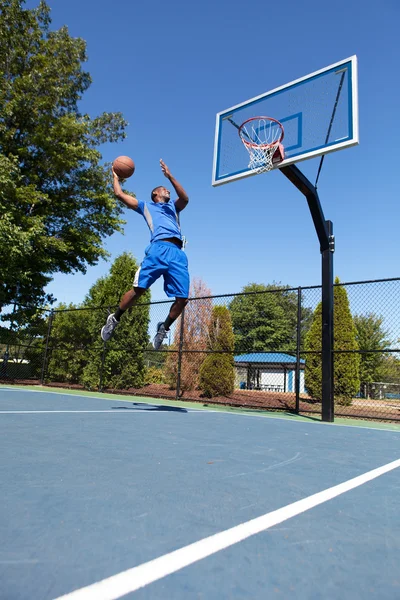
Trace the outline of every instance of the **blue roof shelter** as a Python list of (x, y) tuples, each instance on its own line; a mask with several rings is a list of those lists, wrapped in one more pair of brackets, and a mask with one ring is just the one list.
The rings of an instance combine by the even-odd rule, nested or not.
[[(295, 386), (296, 356), (287, 353), (275, 352), (253, 352), (234, 356), (234, 360), (236, 371), (236, 386), (242, 389), (248, 389), (278, 392), (295, 392)], [(305, 360), (301, 358), (299, 363), (300, 371), (300, 392), (304, 392), (304, 374)]]

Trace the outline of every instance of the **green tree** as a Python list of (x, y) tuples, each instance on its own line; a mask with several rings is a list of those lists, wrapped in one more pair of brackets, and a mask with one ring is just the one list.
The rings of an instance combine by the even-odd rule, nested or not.
[(388, 347), (389, 341), (387, 338), (387, 333), (383, 328), (383, 318), (372, 313), (365, 315), (355, 315), (353, 319), (356, 329), (356, 337), (360, 350), (364, 351), (360, 356), (360, 375), (361, 385), (365, 384), (382, 381), (385, 363), (385, 355), (380, 351)]
[(82, 306), (76, 306), (72, 303), (68, 305), (60, 303), (53, 315), (50, 334), (49, 354), (46, 375), (47, 382), (56, 382), (74, 384), (78, 384), (82, 383), (83, 373), (88, 361), (88, 349), (92, 343), (91, 335), (88, 324), (88, 311), (82, 310)]
[(42, 305), (54, 299), (45, 295), (44, 289), (56, 272), (71, 273), (84, 270), (108, 254), (102, 245), (104, 238), (121, 229), (121, 206), (114, 200), (108, 168), (101, 164), (100, 143), (122, 141), (126, 124), (120, 113), (105, 113), (93, 118), (79, 112), (79, 102), (91, 83), (90, 75), (81, 66), (87, 60), (85, 40), (71, 37), (66, 26), (50, 32), (50, 8), (43, 0), (36, 9), (24, 10), (24, 0), (0, 0), (0, 149), (0, 263), (2, 267), (0, 286), (0, 307), (16, 302), (20, 305)]
[(88, 389), (98, 390), (100, 382), (101, 371), (103, 388), (124, 389), (131, 387), (141, 387), (146, 379), (146, 369), (144, 356), (148, 343), (149, 308), (150, 292), (146, 292), (138, 304), (125, 313), (111, 340), (105, 346), (100, 337), (100, 332), (109, 312), (114, 310), (122, 294), (131, 288), (138, 264), (131, 254), (125, 252), (114, 261), (108, 275), (99, 279), (91, 288), (82, 303), (78, 307), (60, 305), (55, 313), (51, 333), (50, 354), (46, 380), (83, 384)]
[(46, 315), (43, 311), (31, 309), (23, 314), (15, 305), (8, 318), (9, 322), (8, 327), (0, 326), (0, 356), (3, 360), (0, 371), (5, 376), (25, 379), (28, 378), (38, 379), (41, 375), (44, 355), (46, 328), (47, 328)]
[(213, 309), (211, 322), (209, 326), (208, 349), (211, 353), (207, 355), (200, 368), (199, 379), (200, 386), (205, 397), (225, 396), (231, 394), (234, 389), (234, 360), (233, 356), (234, 348), (234, 337), (230, 312), (226, 306), (215, 306)]
[[(102, 387), (113, 389), (126, 389), (130, 387), (140, 387), (145, 383), (146, 370), (144, 357), (149, 340), (148, 329), (150, 318), (150, 291), (147, 291), (141, 298), (138, 304), (129, 309), (122, 317), (119, 325), (110, 341), (106, 345), (104, 357)], [(84, 304), (85, 308), (108, 307), (112, 312), (119, 302), (121, 295), (131, 288), (138, 265), (131, 253), (123, 253), (114, 262), (107, 277), (101, 278), (93, 285), (85, 299)], [(87, 324), (92, 342), (92, 346), (88, 349), (88, 361), (83, 373), (82, 381), (86, 388), (93, 389), (98, 387), (103, 360), (103, 344), (100, 338), (100, 331), (105, 322), (107, 315), (105, 310), (89, 310), (87, 314)]]
[[(289, 291), (288, 286), (283, 287), (275, 283), (267, 285), (252, 283), (243, 288), (242, 295), (235, 296), (229, 306), (231, 312), (233, 327), (235, 335), (235, 353), (277, 350), (282, 351), (294, 351), (296, 347), (297, 317), (297, 310), (298, 297), (297, 292)], [(306, 332), (310, 325), (312, 312), (309, 308), (301, 307), (301, 323), (302, 333)]]
[[(335, 402), (341, 405), (351, 405), (352, 399), (360, 390), (360, 355), (351, 351), (360, 349), (356, 338), (356, 330), (351, 313), (347, 293), (344, 287), (339, 285), (339, 279), (336, 277), (334, 291), (334, 351), (345, 351), (334, 355), (334, 392)], [(322, 391), (322, 359), (321, 355), (322, 341), (322, 306), (320, 302), (315, 310), (311, 326), (305, 338), (305, 350), (311, 353), (306, 355), (305, 378), (305, 385), (310, 396), (321, 401)]]
[(381, 381), (388, 383), (392, 383), (400, 386), (400, 359), (394, 354), (385, 354), (383, 358), (383, 363), (381, 367)]

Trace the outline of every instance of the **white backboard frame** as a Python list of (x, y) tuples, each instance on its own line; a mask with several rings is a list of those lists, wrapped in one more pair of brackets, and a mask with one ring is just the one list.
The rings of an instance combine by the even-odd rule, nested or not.
[[(279, 87), (222, 111), (217, 113), (216, 121), (212, 181), (212, 186), (217, 186), (257, 174), (249, 169), (233, 174), (223, 175), (219, 175), (218, 171), (220, 146), (221, 142), (221, 126), (222, 120), (235, 113), (237, 110), (267, 98), (289, 88), (294, 88), (305, 81), (313, 79), (331, 70), (338, 70), (345, 65), (350, 63), (351, 67), (349, 71), (351, 78), (348, 85), (350, 86), (349, 93), (351, 100), (350, 115), (351, 113), (351, 127), (349, 126), (352, 133), (351, 138), (344, 141), (339, 141), (326, 147), (319, 148), (310, 152), (306, 152), (287, 158), (273, 168), (277, 168), (313, 158), (349, 147), (357, 145), (359, 141), (358, 98), (358, 74), (357, 55), (352, 56), (343, 60)], [(241, 144), (240, 140), (238, 134), (238, 144)], [(274, 115), (268, 115), (267, 116), (274, 117)], [(285, 140), (282, 141), (284, 146)]]

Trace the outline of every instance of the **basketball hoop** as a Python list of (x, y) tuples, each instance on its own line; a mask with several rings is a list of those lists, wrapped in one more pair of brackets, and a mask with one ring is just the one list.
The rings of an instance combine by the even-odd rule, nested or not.
[(257, 173), (270, 171), (275, 165), (284, 159), (284, 149), (281, 143), (284, 136), (284, 130), (282, 124), (275, 119), (265, 116), (260, 116), (248, 119), (240, 126), (238, 132), (241, 139), (250, 156), (249, 168)]

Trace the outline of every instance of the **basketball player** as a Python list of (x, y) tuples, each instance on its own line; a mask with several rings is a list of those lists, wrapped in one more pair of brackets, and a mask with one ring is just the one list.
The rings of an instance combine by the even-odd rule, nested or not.
[(187, 194), (181, 185), (171, 174), (166, 164), (160, 159), (161, 168), (163, 173), (173, 186), (178, 197), (174, 202), (170, 202), (170, 191), (162, 186), (155, 187), (151, 194), (151, 202), (144, 202), (136, 199), (122, 191), (118, 176), (113, 169), (113, 186), (115, 195), (128, 207), (143, 216), (150, 230), (150, 244), (145, 250), (145, 256), (135, 276), (132, 289), (124, 294), (115, 313), (108, 316), (107, 320), (101, 331), (103, 341), (109, 340), (114, 330), (118, 325), (121, 317), (126, 310), (133, 306), (143, 294), (162, 275), (164, 279), (164, 289), (168, 297), (176, 297), (164, 322), (158, 323), (157, 330), (153, 343), (155, 350), (159, 349), (170, 328), (171, 324), (179, 317), (188, 301), (189, 287), (188, 261), (184, 251), (179, 218), (180, 212), (187, 206), (189, 199)]

